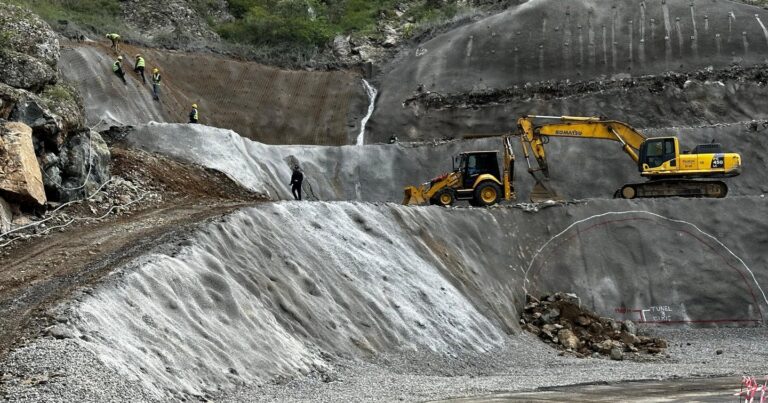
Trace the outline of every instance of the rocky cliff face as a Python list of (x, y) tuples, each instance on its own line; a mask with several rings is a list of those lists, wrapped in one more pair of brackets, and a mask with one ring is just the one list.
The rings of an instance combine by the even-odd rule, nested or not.
[(169, 45), (198, 40), (211, 40), (218, 41), (219, 37), (207, 22), (208, 18), (214, 21), (225, 21), (232, 18), (228, 11), (228, 3), (224, 0), (216, 0), (208, 1), (204, 7), (196, 7), (187, 0), (173, 0), (157, 2), (151, 2), (136, 0), (122, 1), (123, 17), (128, 26), (136, 31), (137, 36), (158, 44)]
[[(85, 127), (82, 100), (75, 89), (58, 81), (57, 66), (60, 54), (58, 37), (48, 24), (27, 10), (0, 2), (0, 119), (23, 123), (31, 128), (31, 143), (38, 160), (43, 161), (44, 172), (42, 176), (49, 199), (57, 201), (67, 201), (83, 196), (88, 183), (109, 178), (109, 153), (106, 147), (92, 147), (104, 143), (97, 133), (92, 133)], [(42, 195), (31, 199), (44, 203), (46, 198)], [(82, 137), (91, 139), (87, 141), (75, 140)], [(75, 158), (71, 155), (88, 156), (92, 157)], [(78, 186), (67, 186), (74, 183)]]

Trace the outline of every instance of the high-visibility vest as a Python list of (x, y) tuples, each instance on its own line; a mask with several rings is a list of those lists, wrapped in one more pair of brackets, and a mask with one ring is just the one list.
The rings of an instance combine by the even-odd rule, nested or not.
[(157, 85), (160, 85), (161, 77), (160, 73), (153, 73), (152, 78), (153, 83)]
[(115, 40), (120, 39), (120, 35), (119, 35), (115, 33), (109, 33), (111, 34), (107, 34), (107, 38), (112, 39), (110, 40)]
[(121, 67), (120, 61), (115, 61), (112, 67), (114, 73), (115, 72), (120, 71)]
[(145, 67), (145, 61), (143, 57), (138, 57), (140, 58), (137, 58), (136, 65), (137, 69), (139, 67)]

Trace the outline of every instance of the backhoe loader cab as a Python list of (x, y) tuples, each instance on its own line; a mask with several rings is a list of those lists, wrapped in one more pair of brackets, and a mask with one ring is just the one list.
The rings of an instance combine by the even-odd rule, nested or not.
[(402, 204), (422, 204), (426, 203), (443, 206), (451, 206), (458, 200), (468, 200), (471, 205), (480, 207), (493, 205), (502, 200), (514, 200), (515, 194), (511, 181), (514, 156), (509, 138), (503, 137), (503, 152), (501, 170), (499, 164), (499, 151), (476, 151), (460, 153), (453, 158), (453, 172), (435, 178), (419, 187), (409, 186), (404, 189), (405, 196)]

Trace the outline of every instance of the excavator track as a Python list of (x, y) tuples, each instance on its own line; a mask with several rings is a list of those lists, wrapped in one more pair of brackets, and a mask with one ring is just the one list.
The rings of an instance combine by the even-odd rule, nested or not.
[(655, 180), (643, 183), (627, 184), (623, 186), (615, 192), (614, 198), (622, 198), (626, 199), (643, 198), (674, 197), (693, 197), (722, 198), (726, 196), (728, 191), (727, 185), (721, 181), (706, 181), (679, 179), (665, 179), (663, 180)]

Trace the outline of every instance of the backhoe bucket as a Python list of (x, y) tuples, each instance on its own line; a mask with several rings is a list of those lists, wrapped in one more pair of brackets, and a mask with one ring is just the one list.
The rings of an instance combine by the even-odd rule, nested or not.
[(537, 180), (533, 188), (530, 193), (530, 198), (531, 202), (536, 203), (544, 202), (549, 201), (556, 201), (560, 202), (565, 201), (550, 185), (548, 180)]
[(404, 194), (403, 205), (409, 205), (413, 204), (414, 205), (425, 204), (426, 202), (424, 195), (423, 188), (418, 188), (413, 186), (409, 186), (404, 188)]

